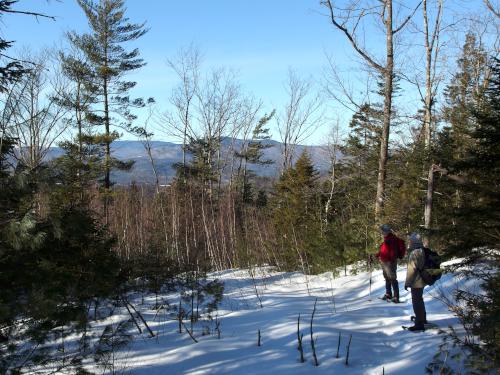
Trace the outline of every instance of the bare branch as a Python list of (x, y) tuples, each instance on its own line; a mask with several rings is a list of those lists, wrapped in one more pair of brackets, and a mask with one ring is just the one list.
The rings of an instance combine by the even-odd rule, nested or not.
[[(345, 22), (342, 24), (339, 23), (335, 15), (334, 8), (330, 0), (326, 0), (321, 2), (329, 11), (330, 19), (333, 25), (341, 31), (342, 31), (349, 41), (353, 47), (363, 58), (367, 63), (379, 71), (384, 72), (385, 68), (379, 64), (365, 51), (359, 46), (355, 39), (355, 35), (351, 32), (344, 26)], [(360, 20), (364, 15), (362, 11), (356, 22), (356, 26)]]
[(52, 19), (50, 20), (56, 21), (56, 17), (40, 13), (36, 12), (24, 11), (7, 9), (2, 11), (6, 13), (17, 14), (21, 14), (26, 15), (33, 16), (36, 18), (40, 17), (45, 18)]
[(402, 30), (410, 20), (416, 12), (422, 3), (422, 1), (420, 1), (413, 11), (402, 23), (399, 27), (394, 30), (393, 29), (393, 34), (395, 34)]
[(500, 18), (500, 11), (495, 9), (489, 0), (484, 0), (484, 2), (487, 8), (498, 18)]
[(13, 88), (13, 95), (9, 96), (8, 106), (12, 113), (11, 129), (7, 129), (17, 140), (19, 147), (18, 157), (26, 165), (33, 169), (37, 167), (44, 161), (51, 146), (57, 141), (70, 124), (62, 119), (68, 110), (60, 106), (56, 97), (61, 87), (67, 84), (60, 79), (61, 75), (54, 73), (53, 80), (50, 81), (46, 64), (50, 62), (48, 53), (45, 52), (38, 56), (26, 55), (25, 59), (35, 61), (35, 68), (29, 70)]
[(284, 109), (277, 117), (277, 122), (279, 134), (283, 146), (283, 157), (282, 172), (291, 166), (296, 144), (302, 143), (307, 140), (312, 133), (320, 126), (323, 120), (323, 114), (321, 111), (322, 102), (319, 96), (312, 93), (312, 84), (310, 80), (301, 78), (290, 68), (285, 88), (288, 95), (288, 101)]

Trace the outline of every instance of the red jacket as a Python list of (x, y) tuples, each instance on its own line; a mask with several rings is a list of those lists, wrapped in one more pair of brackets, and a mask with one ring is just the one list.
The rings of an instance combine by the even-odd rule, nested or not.
[(381, 260), (379, 261), (386, 262), (392, 262), (397, 260), (398, 256), (398, 252), (400, 244), (399, 243), (401, 240), (392, 233), (390, 233), (384, 236), (384, 240), (380, 247), (380, 251), (375, 256)]

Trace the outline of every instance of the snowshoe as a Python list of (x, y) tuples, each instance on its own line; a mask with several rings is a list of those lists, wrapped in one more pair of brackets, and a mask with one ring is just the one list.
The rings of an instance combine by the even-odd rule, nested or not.
[(389, 302), (391, 301), (392, 297), (391, 295), (385, 294), (384, 296), (380, 297), (378, 297), (382, 300)]
[[(401, 327), (405, 330), (408, 330), (414, 332), (421, 332), (427, 330), (438, 329), (439, 327), (437, 324), (433, 323), (425, 322), (422, 329), (421, 330), (422, 326), (403, 326)], [(416, 327), (420, 329), (413, 328)]]
[[(416, 317), (415, 316), (411, 316), (410, 318), (412, 322), (415, 322)], [(425, 324), (429, 324), (429, 323), (426, 319), (424, 323)]]
[(425, 330), (425, 326), (421, 325), (416, 325), (412, 326), (402, 326), (403, 329), (412, 332), (424, 332)]

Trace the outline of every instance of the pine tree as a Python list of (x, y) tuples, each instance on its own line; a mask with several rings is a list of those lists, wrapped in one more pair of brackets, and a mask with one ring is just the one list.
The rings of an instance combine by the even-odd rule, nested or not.
[[(107, 221), (107, 212), (108, 198), (112, 184), (110, 176), (112, 168), (125, 169), (131, 168), (131, 163), (121, 162), (111, 157), (111, 143), (120, 137), (117, 131), (112, 131), (112, 127), (130, 127), (131, 122), (137, 117), (130, 112), (130, 107), (140, 107), (145, 105), (142, 99), (131, 100), (127, 93), (135, 86), (135, 82), (123, 80), (125, 74), (138, 69), (146, 64), (139, 56), (139, 50), (126, 51), (122, 45), (126, 42), (133, 41), (144, 35), (147, 31), (144, 24), (132, 24), (125, 16), (126, 9), (123, 0), (100, 0), (96, 2), (89, 0), (77, 0), (86, 16), (91, 30), (89, 34), (78, 35), (74, 33), (70, 34), (70, 41), (77, 48), (83, 52), (90, 67), (92, 73), (96, 78), (97, 91), (102, 107), (98, 111), (94, 108), (92, 122), (104, 125), (104, 133), (99, 137), (105, 148), (104, 174), (103, 179), (105, 214)], [(112, 118), (113, 114), (118, 114), (125, 122), (119, 122), (116, 118)]]
[[(73, 142), (65, 142), (65, 148), (72, 148), (71, 152), (75, 151), (70, 143), (73, 143), (77, 150), (79, 163), (85, 164), (87, 156), (87, 150), (84, 144), (89, 142), (92, 136), (91, 130), (93, 125), (92, 121), (94, 117), (92, 113), (92, 106), (98, 103), (98, 83), (90, 65), (81, 51), (76, 50), (71, 53), (60, 52), (59, 57), (63, 74), (68, 78), (72, 85), (59, 94), (58, 100), (60, 105), (66, 108), (70, 114), (67, 120), (77, 131), (76, 135)], [(75, 38), (77, 38), (74, 33), (68, 33), (67, 37), (71, 45), (75, 45)], [(78, 176), (82, 173), (79, 167), (74, 170)]]
[(254, 193), (254, 187), (251, 182), (251, 180), (255, 175), (254, 171), (250, 169), (250, 165), (260, 166), (273, 164), (273, 161), (269, 159), (263, 160), (264, 150), (274, 146), (271, 144), (263, 142), (270, 139), (269, 128), (265, 127), (274, 115), (275, 111), (274, 111), (269, 115), (263, 116), (256, 125), (252, 133), (252, 138), (242, 150), (236, 153), (236, 157), (240, 159), (240, 165), (238, 169), (238, 174), (241, 202), (245, 204), (251, 203), (255, 200)]
[(479, 43), (475, 34), (469, 33), (466, 37), (461, 56), (458, 60), (458, 72), (456, 73), (445, 91), (447, 102), (443, 112), (444, 119), (449, 125), (450, 136), (453, 141), (453, 152), (452, 157), (456, 160), (461, 159), (464, 155), (469, 144), (470, 138), (469, 133), (474, 127), (474, 123), (471, 118), (470, 107), (478, 104), (484, 93), (485, 74), (487, 63), (487, 56), (481, 44)]
[[(453, 218), (456, 230), (453, 251), (458, 255), (465, 255), (470, 248), (485, 246), (498, 247), (500, 243), (496, 235), (500, 222), (500, 217), (497, 211), (491, 208), (498, 206), (500, 195), (500, 178), (499, 145), (500, 129), (498, 120), (500, 115), (498, 100), (500, 96), (499, 82), (500, 70), (498, 60), (494, 60), (492, 75), (485, 90), (483, 98), (477, 100), (477, 104), (469, 108), (468, 117), (472, 128), (465, 132), (468, 139), (468, 145), (461, 158), (450, 165), (450, 172), (458, 176), (453, 181), (458, 181), (456, 185), (460, 190), (462, 195), (461, 204), (453, 209)], [(471, 223), (471, 216), (475, 218)]]
[[(75, 184), (75, 160), (79, 161), (77, 152), (70, 153), (49, 168), (43, 163), (35, 168), (28, 168), (20, 161), (15, 166), (7, 165), (6, 161), (14, 157), (13, 140), (6, 138), (3, 128), (0, 137), (0, 236), (0, 373), (23, 373), (33, 364), (54, 363), (57, 354), (54, 346), (42, 347), (45, 342), (79, 332), (84, 332), (89, 322), (88, 307), (94, 301), (112, 296), (117, 290), (120, 283), (120, 263), (112, 250), (113, 239), (102, 225), (97, 222), (89, 208), (82, 184)], [(81, 370), (81, 353), (73, 352), (65, 355), (75, 355), (66, 363), (75, 371)], [(2, 85), (10, 85), (17, 75), (3, 72)], [(0, 1), (0, 12), (9, 11), (14, 1)], [(6, 66), (7, 71), (14, 66)]]
[(381, 110), (368, 104), (365, 104), (354, 114), (349, 126), (351, 130), (345, 144), (341, 150), (346, 156), (346, 160), (343, 164), (343, 173), (358, 182), (368, 186), (373, 186), (376, 182), (378, 159), (378, 150), (380, 146), (380, 141), (382, 113)]
[(343, 260), (343, 265), (350, 260), (364, 259), (364, 254), (360, 253), (361, 249), (372, 248), (372, 233), (375, 219), (373, 205), (373, 198), (376, 193), (376, 185), (382, 123), (382, 110), (375, 105), (364, 104), (353, 116), (349, 125), (351, 130), (345, 143), (341, 148), (344, 157), (338, 170), (339, 178), (336, 198), (334, 202), (335, 213), (332, 218), (332, 225), (330, 237), (337, 238), (335, 246), (338, 258)]
[(286, 268), (293, 269), (301, 268), (303, 272), (314, 272), (326, 269), (331, 262), (330, 256), (333, 255), (327, 245), (326, 238), (322, 236), (321, 225), (322, 204), (320, 190), (318, 182), (318, 173), (315, 169), (308, 153), (304, 151), (297, 160), (294, 166), (286, 170), (275, 185), (274, 194), (271, 203), (273, 215), (273, 222), (278, 236), (277, 240), (282, 250)]
[[(114, 241), (103, 226), (97, 222), (89, 208), (88, 196), (80, 183), (74, 183), (75, 176), (70, 157), (66, 155), (63, 160), (56, 160), (49, 169), (44, 165), (34, 171), (19, 164), (14, 174), (4, 174), (0, 179), (0, 185), (7, 194), (1, 196), (0, 203), (2, 214), (0, 218), (0, 326), (2, 334), (0, 348), (0, 371), (21, 371), (23, 366), (54, 360), (55, 352), (38, 350), (36, 345), (65, 336), (84, 331), (89, 323), (88, 308), (94, 301), (109, 297), (117, 293), (120, 283), (120, 263), (112, 249)], [(18, 342), (29, 341), (34, 347), (19, 347)], [(26, 356), (34, 348), (33, 356)]]
[(186, 148), (191, 155), (191, 159), (185, 167), (181, 164), (175, 165), (177, 172), (177, 176), (179, 183), (183, 182), (183, 177), (185, 176), (192, 181), (196, 181), (206, 188), (209, 193), (211, 183), (217, 181), (217, 177), (213, 155), (215, 154), (215, 150), (213, 146), (214, 143), (209, 141), (205, 138), (199, 138), (197, 139), (191, 139)]
[[(98, 223), (89, 207), (89, 195), (86, 191), (86, 184), (80, 184), (85, 175), (75, 176), (75, 165), (79, 165), (78, 152), (69, 153), (54, 161), (50, 167), (42, 166), (35, 170), (18, 165), (14, 173), (3, 173), (0, 177), (0, 187), (3, 193), (0, 199), (0, 325), (3, 343), (0, 347), (0, 370), (5, 371), (19, 369), (31, 348), (19, 348), (17, 343), (23, 340), (31, 341), (35, 346), (57, 337), (63, 326), (64, 336), (83, 331), (89, 323), (88, 306), (96, 300), (109, 297), (116, 293), (120, 284), (119, 273), (120, 263), (112, 249), (114, 241), (102, 225)], [(35, 352), (32, 359), (24, 364), (28, 365), (36, 361), (45, 361), (55, 354), (51, 352)], [(11, 152), (7, 147), (3, 152)]]
[(448, 235), (444, 233), (456, 230), (456, 210), (471, 203), (466, 201), (471, 199), (475, 201), (475, 197), (464, 193), (462, 184), (451, 183), (449, 176), (457, 175), (459, 166), (471, 148), (475, 147), (475, 141), (471, 135), (476, 127), (476, 120), (473, 115), (472, 108), (478, 108), (484, 97), (484, 89), (488, 81), (484, 75), (486, 68), (486, 55), (474, 34), (468, 34), (462, 50), (462, 54), (458, 60), (458, 71), (453, 77), (445, 92), (447, 102), (442, 114), (446, 124), (437, 135), (435, 146), (433, 153), (436, 161), (447, 173), (443, 176), (438, 177), (436, 184), (441, 194), (435, 198), (435, 218), (437, 231), (441, 233), (437, 237), (437, 246), (449, 246)]
[[(29, 70), (18, 60), (14, 59), (7, 62), (4, 66), (3, 63), (0, 67), (0, 92), (5, 92), (9, 84), (17, 80)], [(0, 17), (5, 13), (9, 12), (13, 12), (11, 7), (19, 0), (0, 0)], [(0, 52), (2, 52), (2, 57), (5, 56), (4, 53), (7, 50), (12, 46), (13, 42), (12, 40), (5, 39), (2, 34), (0, 38)]]
[[(449, 257), (461, 257), (462, 261), (454, 266), (465, 277), (481, 281), (483, 292), (479, 293), (469, 290), (458, 290), (455, 295), (458, 314), (468, 334), (480, 336), (479, 342), (462, 342), (455, 332), (449, 333), (467, 350), (465, 365), (476, 373), (487, 373), (500, 369), (500, 349), (498, 340), (500, 329), (500, 302), (499, 295), (500, 277), (497, 271), (500, 265), (499, 249), (500, 213), (496, 208), (500, 206), (500, 60), (492, 59), (491, 76), (483, 87), (482, 95), (475, 98), (471, 105), (464, 107), (462, 114), (466, 119), (468, 128), (463, 130), (466, 141), (461, 151), (461, 158), (450, 163), (446, 181), (450, 186), (451, 191), (460, 190), (460, 204), (449, 205), (444, 214), (449, 216), (448, 226), (441, 229), (439, 234), (444, 245), (445, 255)], [(453, 136), (449, 138), (442, 136), (441, 141), (446, 142), (441, 148), (449, 148), (452, 155), (455, 150)], [(464, 119), (455, 118), (462, 123)]]

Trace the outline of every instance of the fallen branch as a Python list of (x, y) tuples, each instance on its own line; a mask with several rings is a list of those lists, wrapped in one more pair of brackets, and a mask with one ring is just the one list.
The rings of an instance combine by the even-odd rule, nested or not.
[(132, 320), (137, 328), (140, 334), (142, 334), (142, 330), (136, 320), (128, 306), (128, 305), (125, 301), (125, 306), (129, 314), (132, 319)]
[[(151, 337), (155, 337), (155, 335), (153, 331), (150, 328), (146, 321), (143, 317), (141, 313), (137, 311), (137, 310), (129, 301), (124, 298), (123, 299), (123, 300), (126, 306), (130, 306), (137, 315), (142, 322), (145, 326), (149, 333)], [(131, 311), (127, 308), (127, 309), (129, 312)]]
[(191, 338), (195, 343), (199, 343), (198, 342), (195, 337), (194, 337), (190, 331), (186, 326), (184, 322), (182, 322), (182, 324), (187, 332)]

